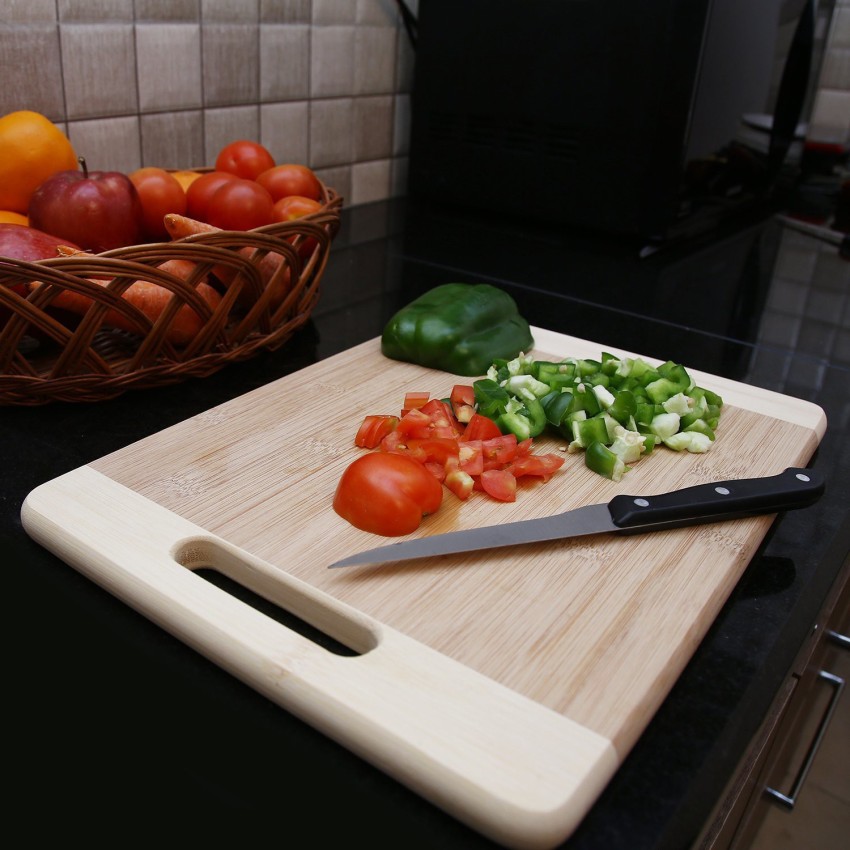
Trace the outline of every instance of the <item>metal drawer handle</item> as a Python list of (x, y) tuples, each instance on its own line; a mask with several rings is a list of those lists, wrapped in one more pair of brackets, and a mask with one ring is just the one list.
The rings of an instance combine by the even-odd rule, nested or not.
[(820, 679), (827, 681), (834, 689), (832, 697), (820, 723), (816, 734), (809, 748), (802, 766), (796, 777), (790, 793), (786, 795), (775, 789), (768, 787), (764, 790), (769, 796), (790, 810), (794, 808), (798, 796), (816, 755), (845, 685), (844, 679), (826, 671), (821, 670), (818, 675)]

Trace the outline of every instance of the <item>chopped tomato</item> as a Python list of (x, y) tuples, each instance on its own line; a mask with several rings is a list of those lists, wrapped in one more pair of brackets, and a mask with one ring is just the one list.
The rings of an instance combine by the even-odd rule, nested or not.
[(515, 434), (508, 434), (482, 441), (483, 463), (485, 470), (503, 467), (515, 459), (517, 450), (517, 440)]
[(460, 469), (472, 476), (480, 475), (484, 468), (483, 442), (479, 441), (465, 441), (459, 442), (459, 447), (458, 456)]
[(364, 448), (376, 448), (384, 437), (395, 429), (399, 421), (399, 417), (388, 415), (367, 415), (355, 436), (355, 445)]
[(465, 424), (469, 422), (475, 412), (475, 406), (474, 389), (471, 385), (457, 384), (453, 386), (450, 396), (450, 402), (453, 413), (459, 422)]
[(467, 440), (482, 440), (489, 439), (501, 436), (501, 431), (494, 421), (476, 412), (472, 416), (467, 424), (463, 434), (462, 439)]
[(479, 479), (483, 490), (494, 499), (505, 502), (512, 502), (516, 500), (516, 479), (514, 475), (506, 469), (485, 469), (482, 473)]
[(432, 420), (430, 416), (421, 409), (413, 409), (403, 416), (397, 424), (396, 430), (404, 440), (412, 438), (424, 439), (431, 436)]
[(457, 457), (459, 450), (458, 441), (454, 438), (448, 438), (432, 437), (424, 439), (410, 439), (407, 444), (410, 450), (421, 450), (424, 454), (426, 461), (432, 461), (444, 465), (449, 457)]
[(409, 392), (405, 394), (403, 406), (401, 413), (403, 416), (412, 409), (418, 409), (424, 406), (430, 398), (430, 393), (426, 392)]
[(461, 500), (465, 500), (471, 495), (474, 485), (474, 480), (471, 475), (459, 468), (446, 471), (444, 482), (445, 486), (456, 496)]
[(525, 476), (538, 476), (546, 480), (565, 463), (565, 459), (561, 456), (549, 453), (550, 454), (536, 455), (528, 454), (517, 458), (506, 468), (517, 478)]

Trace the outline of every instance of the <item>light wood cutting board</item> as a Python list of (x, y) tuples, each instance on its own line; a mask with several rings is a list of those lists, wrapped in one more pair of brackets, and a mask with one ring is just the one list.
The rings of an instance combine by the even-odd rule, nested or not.
[[(569, 836), (599, 795), (666, 696), (763, 539), (774, 517), (756, 517), (634, 536), (605, 535), (380, 567), (326, 569), (337, 558), (389, 541), (352, 528), (334, 513), (331, 500), (343, 468), (364, 450), (353, 447), (353, 435), (366, 413), (396, 413), (407, 390), (424, 390), (441, 397), (466, 379), (383, 358), (377, 338), (175, 425), (34, 489), (21, 509), (26, 532), (66, 562), (266, 696), (368, 760), (462, 821), (507, 847), (551, 848)], [(588, 471), (578, 453), (547, 483), (520, 487), (515, 504), (496, 503), (479, 494), (462, 503), (446, 491), (443, 504), (411, 537), (541, 516), (621, 495), (653, 494), (713, 480), (770, 475), (809, 462), (827, 426), (824, 412), (812, 404), (689, 369), (698, 384), (721, 394), (725, 403), (714, 447), (700, 456), (658, 448), (616, 484)], [(215, 569), (354, 650), (338, 654), (285, 626), (202, 577), (200, 569)], [(600, 357), (602, 345), (534, 328), (536, 358)], [(539, 451), (557, 451), (566, 442), (549, 436), (536, 441)]]

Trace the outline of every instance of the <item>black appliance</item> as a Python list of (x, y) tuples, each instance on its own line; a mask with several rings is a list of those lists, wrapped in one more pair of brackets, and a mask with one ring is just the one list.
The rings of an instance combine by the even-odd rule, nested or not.
[(408, 187), (410, 196), (509, 215), (575, 225), (657, 241), (710, 226), (719, 218), (771, 192), (786, 165), (807, 95), (814, 34), (814, 2), (807, 0), (419, 0)]

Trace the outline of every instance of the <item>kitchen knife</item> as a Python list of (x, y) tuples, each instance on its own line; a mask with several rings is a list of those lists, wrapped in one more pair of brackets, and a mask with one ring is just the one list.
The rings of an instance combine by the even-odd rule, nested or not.
[(809, 506), (818, 500), (824, 491), (823, 477), (812, 469), (789, 468), (776, 476), (728, 480), (702, 484), (656, 495), (644, 496), (616, 495), (609, 502), (584, 506), (552, 516), (453, 532), (394, 543), (364, 551), (331, 564), (330, 568), (369, 564), (378, 564), (604, 533), (630, 534), (789, 510)]

